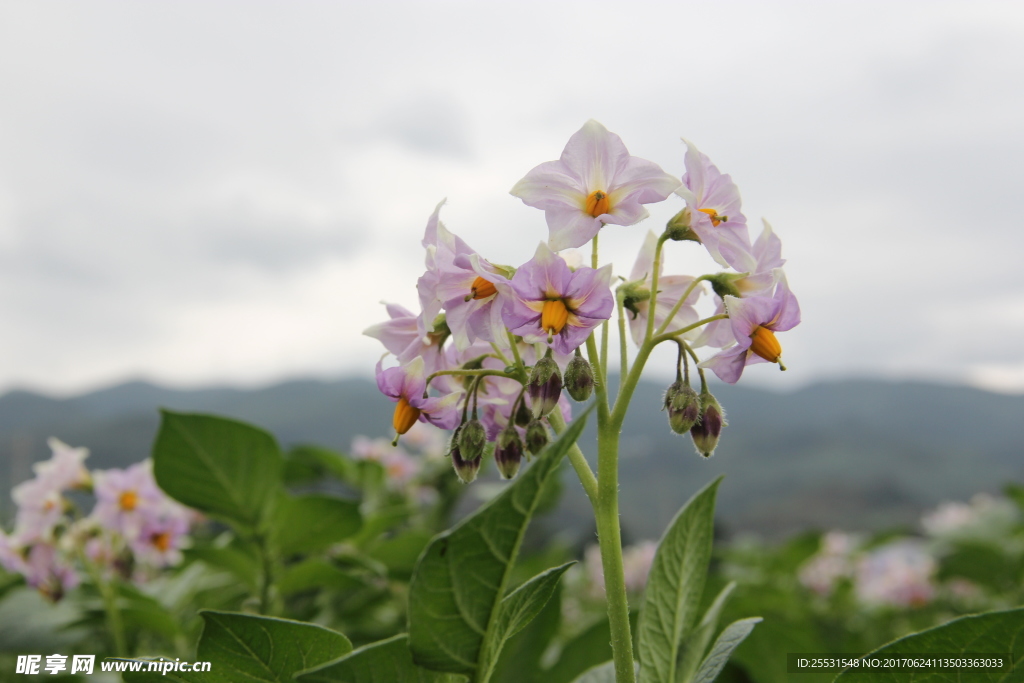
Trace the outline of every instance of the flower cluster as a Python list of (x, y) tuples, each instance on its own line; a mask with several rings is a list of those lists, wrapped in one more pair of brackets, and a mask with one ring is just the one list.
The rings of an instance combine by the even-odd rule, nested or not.
[(890, 607), (919, 607), (932, 601), (936, 592), (935, 576), (939, 565), (921, 540), (909, 538), (898, 539), (877, 547), (867, 549), (863, 548), (863, 540), (848, 534), (832, 531), (823, 536), (821, 550), (801, 567), (798, 577), (801, 583), (819, 595), (828, 597), (842, 580), (852, 582), (854, 594), (860, 603), (869, 608)]
[[(124, 469), (98, 470), (90, 473), (83, 464), (89, 450), (82, 448), (72, 448), (56, 439), (50, 439), (52, 459), (35, 465), (35, 477), (15, 487), (11, 493), (17, 507), (13, 532), (7, 534), (0, 529), (0, 563), (9, 571), (23, 575), (27, 583), (52, 600), (57, 600), (80, 582), (79, 570), (86, 564), (101, 571), (141, 580), (157, 569), (181, 562), (181, 548), (196, 514), (165, 496), (153, 478), (151, 461), (147, 460)], [(77, 516), (75, 503), (65, 495), (71, 490), (92, 491), (96, 503), (88, 517)]]
[[(703, 346), (721, 350), (697, 366), (700, 373), (709, 368), (726, 382), (736, 382), (748, 363), (783, 361), (777, 334), (799, 323), (799, 308), (782, 272), (781, 243), (766, 222), (759, 239), (751, 242), (736, 185), (689, 142), (682, 177), (666, 173), (655, 163), (630, 155), (620, 138), (592, 119), (570, 138), (559, 159), (539, 164), (514, 185), (510, 194), (545, 212), (549, 235), (527, 263), (514, 267), (486, 259), (439, 220), (443, 200), (429, 217), (423, 237), (426, 271), (417, 281), (419, 312), (386, 303), (389, 319), (364, 331), (380, 341), (398, 364), (386, 368), (383, 357), (376, 370), (379, 390), (395, 403), (392, 426), (399, 437), (419, 421), (455, 431), (448, 456), (465, 482), (475, 478), (485, 446), (493, 442), (495, 459), (503, 476), (514, 477), (524, 453), (537, 453), (570, 412), (562, 388), (576, 401), (587, 400), (608, 369), (605, 363), (595, 369), (597, 344), (588, 348), (589, 362), (580, 351), (617, 309), (640, 348), (671, 340), (680, 346), (679, 397), (666, 403), (674, 431), (690, 432), (701, 455), (713, 454), (725, 418), (703, 380), (701, 394), (689, 390), (687, 353), (699, 361), (693, 350)], [(597, 236), (605, 225), (632, 226), (649, 215), (644, 205), (665, 201), (675, 193), (686, 202), (660, 237), (649, 232), (628, 280), (623, 277), (614, 293), (612, 265), (598, 266)], [(715, 261), (733, 270), (700, 276), (662, 274), (662, 247), (668, 240), (702, 244)], [(711, 285), (716, 313), (702, 321), (695, 306), (705, 293), (702, 281)], [(594, 242), (591, 267), (559, 252)]]

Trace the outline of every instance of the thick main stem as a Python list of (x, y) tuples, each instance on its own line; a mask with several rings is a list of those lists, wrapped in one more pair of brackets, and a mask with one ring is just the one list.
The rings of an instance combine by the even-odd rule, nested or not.
[(611, 636), (611, 642), (617, 683), (634, 683), (635, 679), (632, 640), (629, 619), (629, 608), (625, 583), (618, 501), (618, 464), (619, 428), (599, 416), (598, 439), (598, 493), (595, 515), (601, 554)]

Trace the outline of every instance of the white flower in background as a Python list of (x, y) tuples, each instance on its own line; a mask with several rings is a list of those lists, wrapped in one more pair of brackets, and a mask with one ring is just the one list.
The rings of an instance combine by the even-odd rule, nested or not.
[(839, 531), (830, 531), (822, 536), (819, 552), (803, 564), (798, 573), (798, 579), (801, 584), (819, 595), (826, 596), (832, 593), (839, 581), (853, 577), (854, 570), (853, 555), (861, 543), (861, 539), (856, 535)]
[(984, 493), (979, 493), (972, 497), (971, 503), (955, 502), (945, 502), (921, 518), (921, 525), (927, 535), (937, 538), (953, 539), (960, 538), (1002, 538), (1011, 533), (1013, 528), (1019, 522), (1020, 513), (1017, 507), (1012, 501)]
[(874, 549), (858, 561), (855, 576), (855, 588), (858, 599), (869, 606), (918, 607), (931, 601), (935, 594), (934, 576), (937, 569), (937, 562), (927, 551), (923, 542), (912, 539), (902, 539)]

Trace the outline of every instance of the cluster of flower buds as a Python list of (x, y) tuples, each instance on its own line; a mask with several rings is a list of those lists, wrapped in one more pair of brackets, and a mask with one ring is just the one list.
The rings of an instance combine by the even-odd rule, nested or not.
[[(181, 548), (192, 522), (197, 518), (194, 512), (169, 499), (157, 486), (153, 478), (151, 461), (147, 460), (123, 470), (88, 471), (83, 465), (88, 449), (70, 447), (56, 439), (50, 439), (52, 458), (34, 466), (36, 477), (13, 488), (12, 495), (17, 507), (14, 530), (9, 535), (0, 530), (0, 563), (9, 571), (23, 575), (28, 583), (54, 602), (79, 583), (79, 561), (91, 562), (103, 571), (142, 581), (154, 570), (181, 562)], [(91, 490), (97, 500), (90, 516), (75, 519), (73, 506), (64, 494), (71, 489)]]
[[(451, 462), (464, 481), (474, 479), (487, 444), (492, 443), (500, 473), (513, 477), (524, 453), (537, 453), (548, 441), (552, 410), (570, 419), (563, 388), (576, 401), (586, 401), (607, 368), (594, 369), (578, 350), (621, 302), (635, 344), (642, 345), (673, 339), (694, 348), (724, 349), (701, 363), (727, 382), (737, 382), (746, 365), (759, 362), (781, 363), (781, 346), (774, 335), (799, 323), (799, 309), (782, 272), (781, 244), (767, 223), (757, 241), (751, 244), (736, 185), (688, 141), (683, 176), (668, 174), (655, 163), (630, 155), (621, 139), (593, 120), (572, 136), (559, 159), (537, 165), (511, 189), (511, 194), (544, 211), (550, 234), (527, 263), (515, 268), (486, 260), (440, 222), (441, 201), (428, 220), (423, 240), (426, 270), (417, 283), (419, 313), (387, 303), (388, 319), (364, 331), (381, 342), (398, 364), (384, 368), (384, 358), (377, 364), (377, 387), (396, 404), (392, 423), (398, 437), (419, 421), (455, 432), (450, 451)], [(649, 215), (643, 205), (667, 200), (675, 192), (687, 204), (671, 221), (661, 237), (649, 232), (630, 276), (613, 294), (611, 265), (586, 267), (572, 249), (586, 245), (606, 225), (631, 226)], [(667, 407), (675, 430), (690, 430), (701, 454), (712, 454), (724, 421), (720, 407), (706, 389), (700, 395), (680, 389)], [(662, 275), (661, 246), (671, 240), (701, 244), (726, 271), (702, 276)], [(702, 282), (710, 283), (716, 311), (702, 327), (696, 305), (705, 292)]]

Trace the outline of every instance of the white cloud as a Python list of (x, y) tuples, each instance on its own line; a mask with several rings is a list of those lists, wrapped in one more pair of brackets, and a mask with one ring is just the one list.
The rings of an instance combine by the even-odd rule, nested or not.
[[(442, 219), (477, 249), (501, 263), (527, 259), (546, 234), (542, 214), (508, 197), (508, 188), (533, 165), (557, 156), (568, 136), (591, 116), (621, 135), (632, 152), (681, 174), (684, 133), (740, 183), (750, 224), (767, 215), (784, 241), (790, 280), (802, 302), (805, 323), (784, 338), (790, 373), (751, 373), (752, 380), (778, 384), (852, 373), (950, 378), (1009, 377), (1024, 359), (1017, 347), (1022, 286), (1016, 256), (1024, 251), (1015, 202), (1018, 159), (1024, 147), (1024, 93), (1011, 85), (1024, 79), (1024, 13), (1010, 3), (541, 3), (342, 4), (69, 2), (5, 4), (0, 19), (0, 342), (0, 389), (21, 383), (66, 392), (139, 374), (179, 383), (264, 381), (293, 374), (368, 372), (378, 348), (358, 333), (382, 315), (382, 297), (414, 305), (422, 226), (436, 202), (448, 196)], [(607, 229), (600, 239), (619, 272), (628, 272), (641, 237), (678, 208), (667, 203), (642, 227)], [(672, 269), (704, 269), (713, 264), (688, 245), (673, 245), (667, 260)]]

